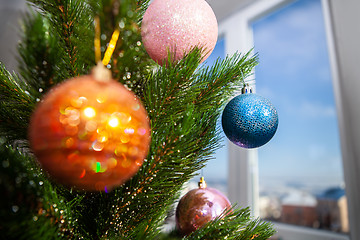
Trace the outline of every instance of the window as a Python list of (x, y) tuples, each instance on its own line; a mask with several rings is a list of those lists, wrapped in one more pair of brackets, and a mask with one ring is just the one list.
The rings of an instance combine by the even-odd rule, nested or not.
[[(279, 128), (273, 140), (258, 150), (259, 160), (260, 215), (266, 219), (303, 226), (340, 232), (349, 232), (348, 218), (339, 216), (339, 212), (347, 212), (347, 205), (338, 204), (341, 198), (345, 196), (341, 154), (335, 105), (333, 94), (331, 74), (326, 42), (326, 37), (320, 0), (299, 0), (273, 13), (253, 22), (254, 43), (255, 51), (259, 53), (260, 63), (255, 70), (257, 93), (270, 99), (277, 108), (279, 116)], [(322, 205), (329, 205), (326, 212)]]
[[(338, 118), (341, 142), (342, 156), (342, 164), (344, 168), (344, 176), (346, 184), (346, 193), (347, 201), (342, 198), (340, 202), (347, 202), (349, 210), (349, 220), (351, 239), (358, 239), (360, 232), (357, 225), (360, 220), (358, 214), (360, 198), (358, 184), (360, 178), (358, 174), (359, 164), (357, 157), (360, 153), (360, 149), (357, 144), (360, 140), (357, 124), (360, 119), (360, 112), (358, 105), (360, 98), (357, 93), (360, 86), (358, 79), (360, 72), (356, 60), (360, 54), (358, 43), (360, 39), (360, 32), (354, 28), (354, 22), (360, 18), (357, 13), (360, 6), (360, 2), (352, 0), (346, 2), (331, 0), (321, 0), (324, 16), (331, 67), (336, 105), (336, 114)], [(253, 24), (270, 15), (283, 7), (287, 8), (288, 4), (297, 3), (293, 0), (258, 0), (250, 2), (243, 1), (231, 3), (226, 11), (222, 8), (218, 10), (223, 17), (219, 22), (219, 30), (221, 35), (226, 37), (226, 54), (231, 54), (237, 51), (246, 52), (254, 46)], [(259, 216), (259, 192), (258, 173), (259, 169), (258, 156), (262, 152), (244, 150), (229, 144), (229, 168), (228, 192), (231, 202), (237, 202), (241, 206), (251, 206), (255, 216)], [(349, 239), (348, 235), (335, 233), (328, 231), (321, 231), (317, 229), (300, 227), (294, 225), (275, 223), (277, 229), (279, 233), (278, 239), (289, 239), (294, 240), (315, 239), (319, 240), (332, 239)], [(262, 53), (260, 51), (260, 64), (262, 60)], [(322, 214), (323, 219), (327, 219), (326, 214)], [(257, 86), (259, 92), (262, 86)], [(282, 123), (280, 115), (280, 127)], [(325, 191), (324, 195), (330, 193)], [(225, 4), (230, 4), (228, 0)], [(255, 77), (258, 78), (258, 72)]]

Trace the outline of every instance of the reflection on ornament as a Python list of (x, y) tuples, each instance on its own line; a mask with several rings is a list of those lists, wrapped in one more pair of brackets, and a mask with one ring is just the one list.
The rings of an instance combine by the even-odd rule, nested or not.
[(208, 57), (213, 50), (217, 41), (218, 31), (218, 27), (216, 17), (213, 11), (209, 5), (205, 0), (178, 0), (174, 1), (164, 0), (154, 0), (149, 6), (143, 17), (141, 32), (143, 42), (146, 50), (152, 59), (161, 65), (167, 63), (168, 55), (169, 50), (171, 58), (175, 62), (183, 58), (185, 53), (188, 53), (192, 48), (197, 47), (199, 48), (204, 47), (203, 61)]
[(274, 135), (278, 126), (278, 115), (275, 108), (270, 101), (259, 95), (251, 93), (242, 94), (232, 99), (226, 106), (222, 115), (222, 125), (224, 132), (230, 141), (241, 147), (248, 148), (257, 148), (267, 143)]
[(199, 188), (191, 190), (181, 198), (176, 209), (176, 224), (178, 229), (182, 235), (188, 235), (199, 228), (203, 226), (210, 221), (221, 215), (226, 210), (231, 208), (231, 204), (227, 197), (217, 190), (213, 188), (208, 188), (205, 181), (203, 177), (202, 177), (199, 183)]
[(94, 79), (93, 75), (88, 75), (71, 79), (51, 90), (39, 104), (31, 119), (29, 134), (31, 146), (36, 156), (43, 167), (57, 181), (68, 186), (91, 191), (108, 191), (117, 186), (122, 184), (137, 172), (148, 152), (150, 137), (149, 121), (145, 109), (135, 95), (119, 83), (113, 80), (101, 82)]

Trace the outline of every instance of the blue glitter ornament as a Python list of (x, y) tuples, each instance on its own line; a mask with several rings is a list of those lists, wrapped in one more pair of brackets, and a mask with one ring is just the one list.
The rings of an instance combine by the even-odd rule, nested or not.
[(277, 129), (278, 123), (278, 115), (276, 110), (269, 100), (256, 94), (250, 93), (242, 94), (232, 99), (226, 106), (222, 115), (222, 124), (223, 130), (230, 141), (239, 146), (245, 148), (257, 148), (267, 143), (274, 135)]

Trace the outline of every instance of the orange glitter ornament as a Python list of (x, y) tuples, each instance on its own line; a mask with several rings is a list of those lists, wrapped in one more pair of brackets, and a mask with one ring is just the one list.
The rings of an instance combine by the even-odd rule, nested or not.
[(93, 74), (70, 79), (51, 90), (39, 104), (32, 116), (29, 129), (29, 136), (31, 147), (42, 166), (53, 178), (64, 185), (87, 191), (109, 191), (113, 188), (122, 184), (133, 176), (143, 163), (149, 149), (150, 137), (150, 131), (149, 120), (145, 108), (132, 92), (119, 83), (111, 79), (105, 74), (95, 70)]

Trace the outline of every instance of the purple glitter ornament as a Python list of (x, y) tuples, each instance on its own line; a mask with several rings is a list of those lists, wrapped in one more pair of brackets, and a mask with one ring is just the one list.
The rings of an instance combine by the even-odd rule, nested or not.
[(180, 200), (176, 210), (176, 223), (177, 227), (181, 234), (185, 235), (189, 235), (194, 231), (203, 226), (210, 221), (221, 215), (225, 210), (231, 208), (231, 204), (227, 197), (217, 190), (212, 188), (207, 188), (205, 182), (203, 178), (201, 178), (198, 189), (194, 189), (190, 191), (185, 195)]

